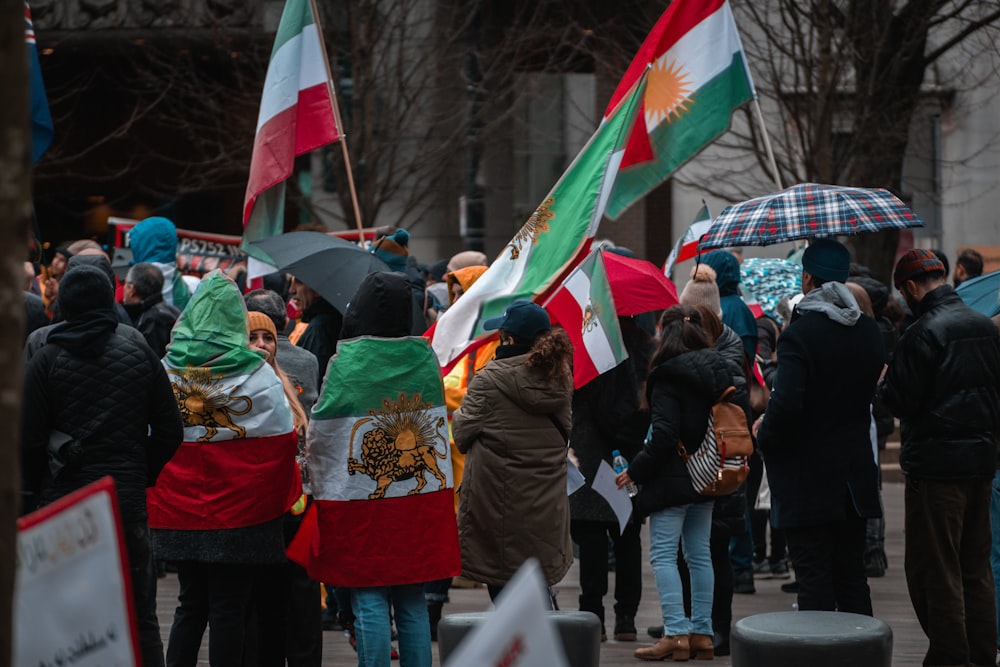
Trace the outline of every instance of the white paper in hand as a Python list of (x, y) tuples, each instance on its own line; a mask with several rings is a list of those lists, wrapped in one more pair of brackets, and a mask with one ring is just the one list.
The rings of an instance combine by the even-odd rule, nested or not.
[(468, 634), (458, 648), (448, 659), (445, 667), (463, 667), (469, 665), (516, 665), (520, 667), (569, 667), (555, 629), (548, 615), (548, 591), (537, 560), (529, 558), (508, 583), (497, 600), (496, 611), (481, 625)]
[(593, 490), (600, 494), (609, 504), (618, 519), (621, 535), (632, 511), (632, 503), (626, 490), (617, 488), (615, 480), (617, 475), (608, 463), (602, 460), (595, 476), (592, 486)]

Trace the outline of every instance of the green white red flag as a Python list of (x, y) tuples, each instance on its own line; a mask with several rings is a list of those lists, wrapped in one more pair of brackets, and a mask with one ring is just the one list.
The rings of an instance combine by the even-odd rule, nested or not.
[(574, 346), (574, 387), (579, 388), (625, 361), (628, 357), (617, 318), (615, 306), (603, 258), (603, 251), (597, 250), (589, 254), (570, 274), (544, 305), (551, 317), (565, 329)]
[(307, 569), (312, 578), (337, 586), (368, 587), (425, 582), (455, 576), (461, 569), (454, 505), (454, 482), (441, 371), (426, 339), (418, 337), (394, 339), (363, 337), (340, 342), (328, 368), (319, 400), (314, 407), (309, 428), (309, 462), (314, 500), (287, 555)]
[(155, 487), (147, 490), (148, 521), (151, 528), (178, 530), (212, 530), (253, 526), (282, 516), (301, 495), (301, 478), (296, 459), (298, 438), (281, 381), (259, 353), (247, 348), (246, 309), (236, 284), (217, 271), (207, 275), (175, 325), (163, 364), (169, 377), (184, 425), (184, 441), (159, 476)]
[(328, 65), (325, 61), (321, 31), (310, 0), (287, 0), (279, 24), (264, 84), (244, 205), (244, 231), (242, 248), (252, 256), (267, 260), (250, 242), (283, 233), (285, 181), (293, 174), (294, 158), (340, 139), (341, 134), (337, 126)]
[(699, 254), (697, 246), (702, 236), (707, 233), (713, 222), (706, 203), (695, 216), (692, 223), (677, 241), (666, 261), (663, 268), (663, 272), (667, 277), (671, 277), (674, 265), (677, 263), (689, 260)]
[(648, 81), (640, 115), (632, 131), (607, 212), (608, 217), (615, 219), (728, 129), (733, 111), (756, 96), (737, 28), (728, 0), (674, 0), (651, 30), (619, 84), (608, 106), (609, 114), (648, 68)]
[(645, 84), (645, 77), (638, 79), (630, 94), (624, 97), (614, 112), (610, 113), (540, 205), (487, 270), (459, 300), (441, 315), (429, 333), (434, 351), (442, 367), (450, 368), (456, 360), (491, 336), (482, 326), (484, 320), (501, 314), (509, 303), (516, 299), (539, 301), (552, 289), (587, 250), (603, 217), (615, 180), (629, 129), (632, 125)]

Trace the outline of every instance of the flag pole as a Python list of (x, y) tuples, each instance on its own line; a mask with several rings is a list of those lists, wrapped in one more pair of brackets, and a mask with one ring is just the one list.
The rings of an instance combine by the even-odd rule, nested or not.
[(322, 29), (316, 0), (310, 0), (314, 19), (320, 39), (320, 43), (324, 66), (327, 73), (327, 85), (341, 145), (346, 168), (349, 190), (359, 236), (358, 242), (363, 248), (365, 243), (362, 221), (349, 153), (347, 148), (346, 135), (340, 114), (329, 61), (325, 44), (325, 38)]
[(767, 157), (771, 168), (774, 181), (779, 191), (784, 189), (778, 169), (764, 120), (757, 97), (755, 96), (752, 101), (752, 105), (761, 130)]

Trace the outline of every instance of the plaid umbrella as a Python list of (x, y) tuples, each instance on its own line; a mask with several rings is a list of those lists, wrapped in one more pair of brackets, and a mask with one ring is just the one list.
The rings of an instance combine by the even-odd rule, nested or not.
[(923, 222), (900, 200), (885, 189), (856, 188), (810, 183), (802, 183), (776, 193), (726, 207), (699, 243), (699, 250), (750, 245), (770, 245), (788, 241), (829, 236), (850, 235), (923, 226)]
[(782, 298), (791, 298), (801, 292), (801, 266), (784, 259), (774, 258), (748, 258), (740, 264), (741, 284), (756, 298), (765, 314), (780, 323), (784, 322), (777, 311), (777, 306)]

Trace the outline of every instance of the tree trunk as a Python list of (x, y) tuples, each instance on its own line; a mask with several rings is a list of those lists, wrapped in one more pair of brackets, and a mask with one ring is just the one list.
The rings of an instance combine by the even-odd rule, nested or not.
[(15, 567), (15, 524), (20, 502), (19, 479), (20, 406), (21, 392), (24, 299), (18, 288), (23, 272), (30, 210), (29, 149), (26, 51), (23, 30), (24, 3), (20, 0), (0, 0), (0, 88), (7, 103), (0, 104), (0, 320), (8, 324), (0, 329), (0, 372), (5, 390), (0, 393), (0, 423), (2, 430), (0, 452), (0, 667), (9, 667), (12, 663), (12, 643), (13, 627), (12, 608)]
[[(885, 0), (858, 0), (848, 15), (846, 29), (852, 40), (857, 87), (855, 98), (853, 149), (848, 181), (851, 186), (887, 188), (905, 201), (906, 193), (902, 192), (902, 174), (910, 124), (918, 101), (926, 64), (924, 56), (929, 17), (919, 12), (892, 15), (892, 2)], [(855, 260), (869, 267), (876, 278), (890, 285), (899, 235), (898, 230), (879, 234), (862, 235), (851, 239)]]

